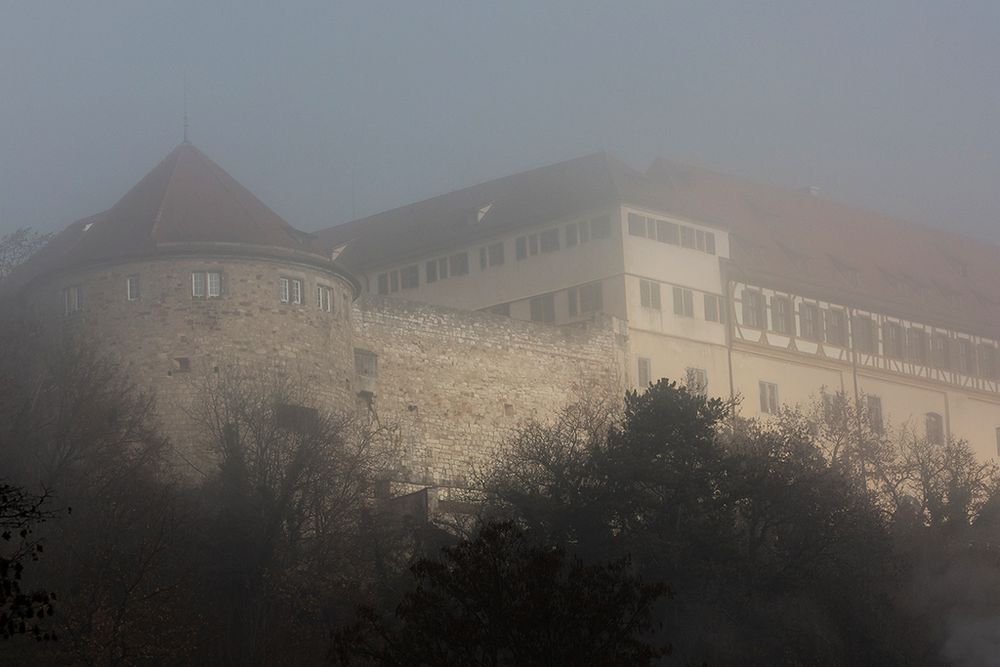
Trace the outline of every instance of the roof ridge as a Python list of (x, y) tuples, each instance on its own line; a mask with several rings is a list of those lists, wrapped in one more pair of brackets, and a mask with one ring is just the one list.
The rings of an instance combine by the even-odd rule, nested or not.
[(155, 245), (157, 243), (156, 236), (159, 225), (162, 218), (163, 209), (172, 183), (177, 170), (180, 150), (183, 148), (184, 144), (180, 144), (172, 153), (173, 157), (173, 162), (170, 168), (170, 173), (163, 191), (160, 202), (157, 209), (153, 224), (150, 229), (150, 237)]

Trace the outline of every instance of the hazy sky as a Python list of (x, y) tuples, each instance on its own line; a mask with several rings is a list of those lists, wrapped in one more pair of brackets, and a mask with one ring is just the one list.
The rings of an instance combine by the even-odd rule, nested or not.
[(52, 230), (108, 207), (181, 140), (182, 84), (186, 72), (192, 141), (294, 225), (311, 231), (352, 217), (352, 166), (357, 215), (368, 214), (520, 170), (604, 149), (642, 170), (656, 154), (779, 184), (820, 186), (824, 195), (1000, 241), (1000, 3), (943, 1), (635, 2), (532, 1), (266, 2), (32, 2), (0, 0), (0, 235), (22, 224)]

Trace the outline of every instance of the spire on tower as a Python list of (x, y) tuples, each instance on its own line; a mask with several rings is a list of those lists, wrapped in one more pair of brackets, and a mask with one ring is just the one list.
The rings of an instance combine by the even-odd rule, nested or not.
[(183, 143), (189, 143), (189, 126), (187, 110), (187, 88), (186, 73), (183, 82)]

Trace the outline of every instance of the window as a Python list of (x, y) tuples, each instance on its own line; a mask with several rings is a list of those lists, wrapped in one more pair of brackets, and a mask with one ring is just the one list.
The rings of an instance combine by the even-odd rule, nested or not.
[(673, 287), (674, 313), (676, 315), (686, 317), (693, 317), (693, 294), (691, 290), (678, 287)]
[(637, 361), (637, 374), (638, 386), (643, 389), (647, 388), (651, 383), (651, 361), (647, 358), (639, 357)]
[[(302, 281), (297, 279), (291, 279), (291, 302), (294, 304), (302, 304)], [(211, 281), (210, 283), (209, 293), (211, 297)]]
[(394, 271), (379, 274), (377, 281), (378, 285), (377, 287), (379, 295), (386, 295), (399, 291), (399, 286), (400, 282), (399, 277), (399, 271), (394, 270)]
[(419, 270), (417, 265), (411, 265), (400, 270), (400, 280), (402, 289), (413, 289), (419, 287)]
[(566, 246), (571, 247), (576, 245), (578, 241), (578, 228), (577, 223), (571, 223), (565, 228), (566, 242)]
[(677, 245), (679, 244), (679, 229), (678, 225), (667, 221), (657, 220), (656, 225), (657, 240), (662, 243)]
[(981, 343), (978, 348), (978, 367), (980, 376), (987, 379), (997, 379), (996, 348), (991, 344), (985, 343)]
[(655, 282), (644, 280), (640, 280), (640, 302), (642, 307), (649, 308), (656, 310), (661, 310), (660, 284)]
[(950, 343), (947, 334), (934, 334), (931, 340), (932, 350), (932, 362), (935, 367), (942, 370), (947, 370), (951, 368), (950, 355)]
[(866, 399), (867, 415), (870, 426), (873, 431), (880, 434), (884, 432), (884, 420), (882, 408), (882, 402), (880, 397), (876, 395), (867, 395)]
[(697, 368), (686, 368), (686, 388), (691, 393), (701, 395), (706, 395), (708, 382), (706, 369)]
[(524, 260), (527, 256), (527, 240), (526, 236), (516, 237), (515, 244), (515, 254), (517, 260)]
[(333, 292), (331, 288), (317, 284), (316, 291), (316, 303), (319, 310), (330, 312), (334, 312), (333, 299)]
[(437, 260), (431, 260), (426, 262), (425, 266), (425, 270), (426, 282), (429, 284), (437, 281), (438, 277), (438, 273), (437, 268), (438, 265)]
[(570, 317), (577, 317), (579, 310), (579, 303), (578, 288), (574, 287), (567, 290), (568, 306), (568, 312)]
[(923, 365), (927, 363), (928, 351), (928, 338), (926, 333), (923, 329), (909, 328), (906, 333), (907, 358), (911, 361)]
[(961, 338), (956, 340), (956, 370), (961, 373), (967, 375), (973, 375), (975, 372), (975, 361), (974, 348), (972, 342), (967, 339)]
[(760, 411), (764, 414), (777, 414), (779, 410), (778, 387), (776, 384), (763, 381), (759, 381), (760, 403)]
[(581, 313), (590, 313), (599, 312), (603, 306), (602, 283), (597, 282), (584, 285), (579, 288), (580, 306)]
[(452, 276), (463, 276), (469, 274), (469, 268), (468, 255), (465, 251), (451, 256), (448, 259), (449, 273)]
[(723, 321), (724, 312), (722, 304), (722, 299), (719, 295), (704, 294), (704, 311), (706, 321), (719, 322)]
[(635, 236), (646, 237), (646, 218), (633, 213), (628, 213), (628, 230), (629, 234)]
[(140, 298), (139, 279), (139, 275), (129, 275), (126, 280), (127, 294), (127, 301), (135, 301)]
[(190, 372), (191, 368), (190, 361), (190, 357), (178, 357), (173, 359), (173, 372)]
[[(770, 296), (771, 312), (771, 320), (772, 330), (779, 334), (794, 335), (794, 325), (791, 301), (788, 297), (776, 296)], [(746, 314), (743, 319), (746, 321)]]
[(743, 325), (749, 327), (759, 329), (766, 329), (766, 310), (763, 294), (755, 290), (744, 289), (742, 295)]
[(204, 298), (206, 293), (206, 286), (205, 282), (206, 280), (205, 273), (201, 272), (194, 272), (192, 275), (192, 296), (196, 298)]
[(281, 303), (288, 303), (292, 302), (292, 289), (291, 285), (293, 281), (291, 279), (284, 277), (279, 277), (279, 299)]
[[(579, 243), (587, 243), (592, 238), (596, 239), (599, 238), (596, 231), (591, 231), (591, 222), (580, 222), (579, 227)], [(592, 222), (597, 222), (597, 219)], [(608, 238), (606, 236), (602, 238)]]
[(704, 252), (705, 250), (705, 231), (698, 229), (700, 230), (696, 230), (696, 245), (697, 249)]
[(355, 362), (356, 372), (359, 376), (373, 378), (377, 376), (377, 355), (369, 351), (360, 349), (355, 349)]
[(943, 419), (940, 414), (933, 412), (928, 412), (925, 416), (925, 428), (926, 438), (929, 443), (933, 444), (944, 445), (944, 436)]
[(68, 315), (82, 310), (83, 300), (82, 290), (81, 286), (70, 286), (62, 290), (62, 295), (64, 307), (64, 314)]
[(503, 242), (497, 242), (486, 247), (486, 252), (487, 266), (490, 267), (499, 266), (504, 264), (504, 246)]
[(904, 355), (903, 329), (900, 324), (892, 322), (886, 322), (883, 326), (883, 354), (887, 357), (898, 359), (902, 359)]
[(686, 248), (697, 249), (696, 235), (694, 229), (686, 226), (681, 226), (680, 231), (681, 245)]
[(818, 341), (821, 340), (820, 320), (820, 309), (816, 304), (806, 303), (800, 303), (799, 308), (800, 332), (801, 337), (808, 340)]
[(874, 321), (869, 316), (853, 316), (851, 321), (852, 323), (852, 341), (855, 349), (859, 352), (870, 354), (875, 354), (877, 351), (877, 346)]
[[(590, 238), (595, 240), (606, 239), (610, 238), (611, 234), (611, 217), (606, 215), (594, 218), (590, 220)], [(586, 242), (581, 230), (581, 242)]]
[(555, 311), (554, 296), (552, 293), (535, 297), (530, 300), (530, 316), (532, 321), (551, 323), (555, 321)]
[(706, 245), (705, 252), (711, 255), (716, 255), (716, 241), (715, 236), (713, 232), (706, 232)]
[(550, 229), (541, 232), (539, 236), (540, 242), (540, 248), (542, 253), (551, 253), (559, 250), (559, 238), (558, 229)]
[[(378, 275), (377, 282), (377, 293), (380, 295), (389, 295), (389, 282), (387, 273), (382, 273)], [(287, 279), (281, 279), (285, 284), (282, 291), (282, 302), (287, 302)]]
[(826, 340), (831, 344), (843, 347), (847, 346), (847, 325), (846, 314), (842, 309), (836, 308), (831, 308), (825, 311), (826, 336)]
[[(221, 273), (217, 272), (207, 272), (207, 290), (208, 288), (207, 296), (210, 298), (216, 298), (221, 296)], [(301, 296), (298, 302), (301, 303)], [(301, 283), (299, 283), (300, 287), (301, 289)]]
[(539, 242), (537, 234), (530, 234), (528, 237), (528, 251), (529, 255), (534, 256), (539, 253)]
[(221, 273), (217, 272), (192, 272), (192, 296), (196, 298), (218, 298), (221, 294)]

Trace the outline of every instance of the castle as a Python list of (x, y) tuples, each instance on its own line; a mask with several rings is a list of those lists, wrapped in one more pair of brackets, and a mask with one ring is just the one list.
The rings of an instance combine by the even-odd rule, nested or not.
[[(841, 392), (864, 401), (875, 424), (904, 424), (936, 440), (965, 437), (984, 460), (1000, 449), (1000, 272), (997, 246), (824, 200), (813, 191), (785, 190), (659, 160), (642, 173), (602, 153), (524, 172), (307, 235), (288, 224), (186, 140), (108, 210), (70, 225), (10, 276), (4, 288), (45, 318), (70, 322), (119, 356), (137, 382), (155, 392), (167, 430), (182, 444), (193, 380), (232, 360), (294, 366), (307, 382), (316, 407), (372, 409), (401, 425), (402, 450), (394, 481), (414, 487), (464, 488), (471, 470), (511, 428), (528, 418), (543, 418), (585, 394), (643, 387), (661, 377), (683, 379), (691, 389), (722, 397), (742, 397), (742, 411), (751, 416), (774, 414), (782, 404), (808, 403)], [(195, 474), (206, 472), (206, 453), (181, 449), (180, 456)]]

